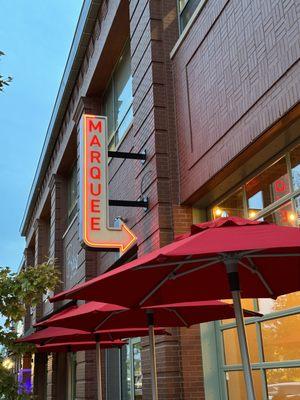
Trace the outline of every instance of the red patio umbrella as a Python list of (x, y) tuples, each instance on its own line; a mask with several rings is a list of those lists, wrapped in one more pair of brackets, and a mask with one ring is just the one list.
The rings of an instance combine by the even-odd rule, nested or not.
[(96, 300), (120, 304), (127, 307), (136, 307), (144, 305), (155, 305), (173, 302), (203, 300), (233, 297), (248, 400), (255, 399), (240, 298), (271, 297), (275, 298), (280, 295), (300, 290), (300, 228), (283, 227), (260, 221), (254, 221), (231, 216), (202, 224), (192, 225), (189, 237), (182, 239), (137, 259), (127, 264), (53, 297), (52, 301), (69, 298), (88, 300)]
[[(27, 336), (16, 340), (16, 343), (30, 343), (42, 345), (58, 344), (72, 341), (73, 342), (88, 342), (98, 340), (106, 342), (135, 337), (139, 337), (148, 336), (148, 328), (142, 328), (138, 329), (132, 328), (103, 330), (101, 330), (91, 333), (84, 330), (71, 329), (60, 327), (51, 327), (45, 328), (35, 332)], [(155, 335), (164, 335), (169, 334), (164, 328), (155, 328)]]
[[(46, 353), (55, 352), (61, 353), (68, 352), (75, 352), (89, 350), (95, 350), (97, 342), (93, 341), (75, 342), (65, 342), (53, 344), (41, 345), (36, 345), (37, 352), (48, 352)], [(100, 345), (102, 349), (119, 348), (123, 346), (126, 342), (119, 340), (115, 341), (100, 341)]]
[[(89, 341), (81, 342), (71, 341), (55, 344), (43, 345), (36, 345), (36, 352), (44, 352), (51, 353), (49, 352), (62, 353), (66, 353), (71, 354), (71, 352), (75, 352), (88, 350), (92, 350), (96, 348), (97, 368), (97, 380), (98, 400), (102, 399), (102, 393), (101, 370), (100, 345), (102, 349), (119, 348), (125, 344), (125, 342), (118, 340), (114, 341)], [(71, 372), (71, 359), (68, 355), (68, 365), (69, 363), (68, 372), (68, 380), (67, 384), (69, 389), (68, 390), (68, 396), (71, 400)]]
[[(44, 337), (43, 332), (47, 331), (47, 336), (55, 329), (64, 331), (77, 332), (76, 327), (83, 326), (82, 331), (86, 331), (91, 335), (99, 332), (101, 340), (105, 340), (101, 336), (104, 332), (115, 332), (115, 337), (120, 332), (128, 332), (128, 328), (124, 329), (124, 325), (130, 327), (136, 332), (148, 326), (148, 317), (149, 313), (155, 314), (155, 326), (178, 327), (178, 326), (187, 327), (199, 323), (207, 322), (220, 319), (235, 318), (233, 305), (221, 301), (213, 300), (205, 301), (178, 303), (155, 306), (143, 307), (136, 309), (130, 309), (125, 307), (121, 307), (116, 311), (113, 305), (112, 310), (108, 315), (109, 304), (98, 302), (91, 302), (70, 308), (69, 311), (65, 310), (36, 325), (37, 326), (49, 327), (34, 334), (34, 339)], [(249, 317), (259, 316), (262, 315), (252, 311), (244, 310), (244, 316)]]
[[(15, 340), (18, 342), (33, 343), (37, 345), (38, 351), (43, 351), (64, 352), (68, 351), (72, 352), (91, 349), (96, 349), (97, 353), (97, 371), (98, 389), (98, 399), (101, 399), (101, 392), (102, 394), (100, 375), (101, 377), (101, 355), (100, 348), (103, 348), (102, 343), (105, 344), (104, 348), (109, 348), (105, 345), (117, 346), (121, 343), (118, 339), (148, 336), (148, 328), (133, 329), (135, 328), (121, 329), (101, 330), (90, 333), (83, 330), (63, 328), (61, 327), (49, 327), (35, 332), (25, 337)], [(155, 334), (160, 335), (169, 334), (163, 328), (155, 328)], [(113, 306), (111, 308), (115, 310), (117, 308)], [(64, 314), (64, 311), (59, 314)]]
[[(152, 387), (152, 395), (155, 400), (157, 397), (157, 381), (155, 351), (154, 326), (160, 326), (177, 327), (179, 326), (188, 327), (197, 323), (206, 322), (218, 319), (234, 318), (234, 307), (230, 304), (214, 300), (210, 301), (170, 304), (153, 307), (144, 307), (136, 309), (131, 309), (123, 307), (117, 308), (113, 305), (97, 302), (92, 302), (70, 308), (38, 324), (40, 326), (74, 328), (82, 325), (86, 331), (94, 332), (100, 329), (119, 329), (125, 326), (129, 326), (134, 328), (149, 327), (149, 339), (151, 363)], [(256, 316), (260, 314), (249, 311), (245, 311), (245, 316)], [(110, 307), (112, 311), (108, 314)]]

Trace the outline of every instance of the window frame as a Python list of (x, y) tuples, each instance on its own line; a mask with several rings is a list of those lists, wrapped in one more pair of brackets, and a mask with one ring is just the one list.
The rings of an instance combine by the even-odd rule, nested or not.
[[(72, 166), (70, 170), (70, 172), (67, 178), (67, 226), (69, 226), (77, 214), (78, 196), (78, 168), (77, 159)], [(70, 194), (72, 189), (73, 183), (74, 185), (73, 179), (75, 179), (75, 184), (76, 192), (72, 204), (71, 203), (71, 198)]]
[[(130, 365), (130, 383), (131, 391), (130, 389), (131, 397), (131, 398), (127, 400), (134, 400), (135, 398), (135, 385), (134, 376), (135, 378), (134, 371), (134, 346), (139, 343), (141, 343), (141, 338), (137, 337), (136, 338), (132, 338), (128, 339), (128, 342), (126, 346), (129, 346), (129, 353), (130, 361), (129, 359)], [(142, 386), (142, 392), (143, 390), (143, 384)], [(143, 378), (143, 373), (142, 375), (142, 380)], [(122, 399), (123, 397), (123, 392), (122, 394)]]
[[(236, 322), (225, 323), (217, 321), (212, 323), (202, 324), (201, 334), (202, 350), (204, 359), (212, 360), (211, 364), (215, 374), (213, 380), (205, 377), (205, 368), (204, 370), (205, 390), (211, 394), (207, 397), (216, 396), (222, 400), (228, 400), (228, 394), (226, 374), (231, 371), (242, 371), (242, 364), (236, 364), (227, 365), (225, 362), (225, 350), (223, 332), (228, 329), (236, 328)], [(272, 166), (279, 160), (284, 157), (287, 165), (287, 172), (291, 186), (291, 192), (264, 208), (256, 214), (254, 220), (256, 220), (266, 216), (278, 209), (286, 203), (291, 202), (293, 210), (296, 213), (295, 198), (300, 195), (300, 189), (294, 189), (292, 179), (292, 174), (290, 154), (296, 147), (300, 146), (300, 141), (297, 140), (255, 171), (238, 185), (207, 207), (207, 217), (213, 218), (213, 209), (237, 192), (241, 189), (243, 190), (243, 203), (244, 217), (247, 218), (249, 210), (246, 194), (246, 184), (253, 178)], [(268, 399), (268, 392), (266, 371), (271, 369), (290, 368), (300, 368), (300, 358), (286, 361), (264, 361), (264, 351), (261, 324), (267, 321), (290, 316), (300, 314), (300, 305), (298, 306), (289, 308), (269, 313), (260, 318), (254, 317), (245, 319), (245, 325), (254, 324), (256, 329), (257, 342), (259, 358), (259, 362), (251, 363), (252, 370), (260, 371), (262, 384), (262, 394), (264, 399)], [(255, 311), (259, 311), (258, 303), (258, 299), (253, 299)], [(214, 341), (209, 340), (210, 336)], [(300, 223), (298, 219), (298, 227)]]
[[(123, 47), (119, 57), (113, 69), (107, 84), (103, 93), (102, 100), (101, 108), (104, 115), (108, 118), (106, 110), (106, 102), (104, 102), (109, 90), (110, 85), (112, 85), (113, 108), (113, 112), (114, 126), (116, 117), (115, 114), (115, 78), (116, 72), (128, 47), (130, 62), (130, 72), (131, 70), (131, 60), (130, 43), (130, 39), (128, 38), (125, 43)], [(128, 108), (121, 121), (116, 125), (111, 133), (108, 132), (108, 150), (116, 150), (120, 145), (124, 139), (131, 128), (133, 123), (133, 115), (121, 138), (116, 143), (116, 138), (119, 130), (127, 116), (130, 111), (133, 111), (133, 89), (132, 91), (132, 98)], [(130, 76), (132, 80), (132, 72)]]
[[(181, 35), (186, 30), (189, 25), (190, 21), (193, 21), (193, 16), (196, 14), (199, 7), (202, 8), (202, 7), (205, 3), (208, 0), (198, 0), (198, 4), (197, 4), (195, 9), (188, 21), (186, 22), (185, 26), (183, 26), (182, 21), (182, 16), (186, 10), (188, 6), (188, 5), (192, 0), (187, 0), (185, 4), (181, 10), (180, 7), (180, 0), (177, 0), (177, 8), (178, 20), (179, 34)], [(200, 5), (201, 3), (201, 7)]]
[(292, 204), (293, 210), (295, 213), (295, 198), (300, 197), (300, 188), (294, 190), (292, 186), (292, 176), (290, 154), (297, 146), (300, 146), (300, 142), (296, 141), (290, 146), (281, 153), (278, 154), (262, 166), (254, 171), (253, 173), (232, 189), (223, 196), (219, 198), (215, 201), (210, 204), (207, 208), (207, 214), (208, 218), (213, 218), (213, 209), (217, 207), (219, 203), (223, 202), (229, 198), (241, 188), (243, 192), (244, 217), (248, 219), (248, 212), (249, 212), (246, 194), (246, 185), (250, 180), (259, 175), (266, 170), (274, 165), (278, 161), (282, 158), (285, 158), (286, 163), (287, 167), (287, 172), (289, 179), (291, 183), (291, 191), (279, 199), (275, 201), (258, 212), (253, 220), (257, 220), (270, 214), (282, 206), (290, 201)]

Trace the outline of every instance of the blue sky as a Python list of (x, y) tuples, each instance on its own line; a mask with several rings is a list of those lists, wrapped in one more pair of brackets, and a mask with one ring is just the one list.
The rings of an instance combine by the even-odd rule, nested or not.
[(13, 83), (0, 96), (0, 188), (0, 266), (9, 266), (17, 270), (22, 257), (24, 246), (24, 239), (20, 237), (19, 229), (34, 174), (42, 147), (53, 106), (68, 54), (83, 0), (35, 0), (31, 1), (19, 0), (1, 1), (0, 46), (0, 50), (4, 51), (7, 56), (1, 57), (0, 66), (0, 71), (3, 76), (13, 75)]

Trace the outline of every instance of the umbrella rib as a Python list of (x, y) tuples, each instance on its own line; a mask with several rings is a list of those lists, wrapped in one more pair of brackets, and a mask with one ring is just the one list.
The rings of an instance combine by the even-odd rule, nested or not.
[(45, 341), (45, 345), (51, 343), (54, 339), (54, 337), (50, 338), (49, 339)]
[[(135, 270), (139, 270), (151, 268), (156, 267), (160, 267), (176, 265), (181, 261), (168, 261), (170, 262), (166, 262), (158, 264), (151, 264), (138, 266), (133, 268)], [(182, 265), (198, 262), (203, 261), (201, 262), (216, 260), (216, 257), (203, 258), (189, 259), (192, 257), (190, 256), (183, 261), (182, 260), (181, 265)]]
[(262, 258), (271, 257), (300, 257), (300, 253), (292, 253), (284, 254), (286, 253), (279, 254), (281, 253), (276, 254), (273, 253), (269, 254), (254, 254), (248, 257)]
[[(243, 258), (244, 257), (251, 255), (257, 251), (257, 249), (253, 250), (251, 250), (238, 252), (239, 257)], [(259, 251), (263, 251), (266, 249), (262, 249)]]
[(257, 275), (263, 284), (270, 294), (270, 295), (274, 295), (274, 293), (270, 287), (260, 271), (258, 270), (256, 266), (253, 262), (248, 256), (247, 258), (251, 265), (250, 266), (246, 264), (240, 260), (238, 262), (240, 265), (249, 270)]
[(174, 309), (170, 308), (165, 308), (169, 311), (173, 312), (182, 323), (187, 327), (189, 327), (189, 325), (178, 311)]
[(109, 314), (104, 320), (95, 327), (93, 331), (95, 332), (95, 331), (99, 330), (100, 327), (112, 317), (120, 313), (127, 311), (128, 310), (121, 310), (117, 311), (114, 311)]
[(219, 262), (220, 261), (217, 257), (215, 260), (210, 262), (203, 265), (192, 268), (189, 270), (176, 274), (174, 273), (172, 277), (169, 278), (174, 280), (181, 277), (197, 271), (209, 267), (207, 266), (213, 265)]
[[(184, 265), (184, 262), (182, 262), (174, 268), (172, 272), (168, 273), (151, 291), (139, 302), (139, 306), (142, 306), (158, 289), (167, 281), (171, 278), (182, 265)], [(193, 256), (188, 256), (186, 260), (186, 261), (190, 258)]]

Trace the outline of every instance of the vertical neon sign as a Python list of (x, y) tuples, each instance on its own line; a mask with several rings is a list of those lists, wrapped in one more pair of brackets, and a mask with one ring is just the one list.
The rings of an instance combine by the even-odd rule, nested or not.
[(116, 249), (124, 252), (130, 248), (136, 241), (136, 237), (123, 222), (119, 228), (109, 227), (108, 201), (108, 181), (107, 170), (108, 166), (107, 145), (107, 121), (106, 117), (91, 115), (83, 115), (80, 124), (80, 168), (81, 172), (80, 187), (80, 225), (81, 239), (87, 246), (96, 248), (109, 249)]

